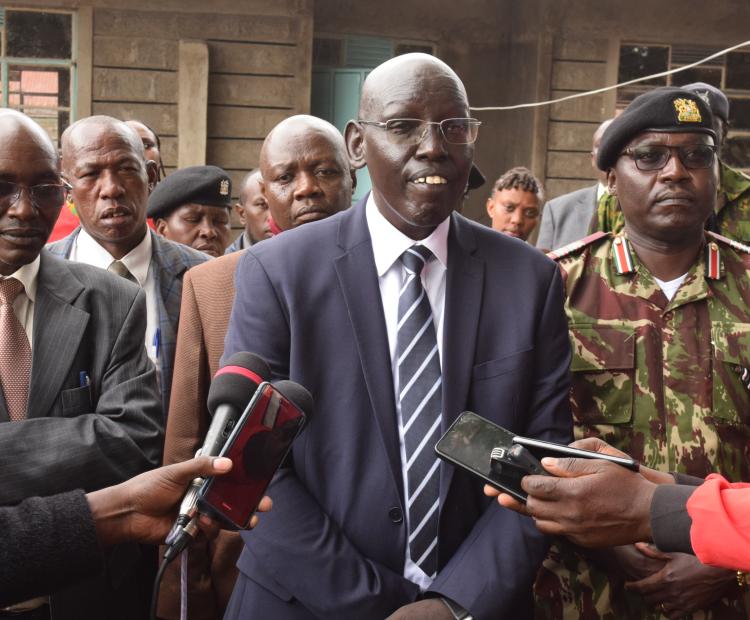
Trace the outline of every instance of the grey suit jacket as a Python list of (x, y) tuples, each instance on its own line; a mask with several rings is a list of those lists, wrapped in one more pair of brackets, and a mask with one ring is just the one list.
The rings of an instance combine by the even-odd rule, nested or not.
[(593, 185), (558, 197), (546, 203), (543, 209), (539, 235), (536, 243), (537, 247), (547, 250), (556, 249), (584, 237), (588, 234), (589, 227), (597, 206), (597, 201), (596, 197), (598, 185)]
[[(50, 495), (79, 488), (90, 491), (120, 482), (160, 464), (163, 438), (163, 418), (154, 369), (143, 344), (146, 321), (145, 295), (137, 286), (97, 268), (60, 259), (42, 251), (35, 304), (30, 389), (27, 420), (10, 423), (5, 402), (0, 402), (0, 505), (13, 505), (28, 497)], [(106, 572), (77, 590), (55, 593), (52, 599), (53, 618), (137, 618), (133, 611), (141, 595), (134, 595), (131, 584), (139, 579), (140, 548), (132, 545), (113, 548), (106, 557)]]
[[(182, 289), (182, 279), (187, 269), (210, 259), (210, 256), (182, 244), (167, 240), (151, 231), (152, 239), (152, 263), (156, 289), (159, 293), (157, 302), (159, 319), (160, 339), (160, 350), (159, 354), (161, 383), (160, 387), (163, 411), (166, 418), (170, 396)], [(66, 237), (46, 246), (49, 252), (67, 259), (70, 255), (76, 238), (80, 230), (80, 226)]]

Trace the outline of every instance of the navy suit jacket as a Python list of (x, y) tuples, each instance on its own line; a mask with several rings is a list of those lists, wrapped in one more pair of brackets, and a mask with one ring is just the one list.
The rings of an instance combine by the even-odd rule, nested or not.
[[(316, 402), (309, 425), (293, 446), (291, 463), (277, 475), (269, 491), (275, 506), (255, 530), (243, 535), (246, 546), (238, 565), (241, 573), (226, 617), (379, 619), (421, 596), (416, 585), (402, 577), (407, 536), (401, 463), (390, 355), (380, 293), (363, 202), (331, 218), (296, 229), (247, 249), (237, 268), (235, 302), (226, 341), (225, 356), (247, 349), (268, 360), (276, 378), (289, 378), (309, 388)], [(556, 266), (539, 251), (453, 213), (450, 225), (442, 358), (444, 431), (462, 410), (470, 409), (517, 433), (563, 442), (572, 438), (568, 396), (569, 347), (560, 274)], [(530, 615), (532, 582), (548, 545), (529, 519), (503, 509), (483, 495), (481, 481), (442, 463), (440, 497), (439, 572), (429, 592), (456, 600), (479, 619)]]

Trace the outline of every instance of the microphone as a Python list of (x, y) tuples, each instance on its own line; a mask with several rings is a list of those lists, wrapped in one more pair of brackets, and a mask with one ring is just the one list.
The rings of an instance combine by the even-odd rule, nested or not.
[[(223, 367), (218, 370), (209, 389), (207, 404), (212, 420), (202, 446), (195, 455), (217, 456), (231, 433), (240, 416), (260, 384), (269, 378), (271, 374), (268, 364), (259, 356), (245, 352), (238, 352), (231, 356)], [(169, 546), (164, 557), (170, 562), (190, 543), (197, 532), (197, 500), (199, 491), (204, 482), (203, 478), (198, 477), (193, 480), (184, 497), (179, 509), (179, 514), (166, 541)]]
[(305, 414), (308, 423), (314, 407), (314, 399), (308, 390), (298, 383), (290, 380), (282, 380), (273, 384), (274, 388), (295, 405)]

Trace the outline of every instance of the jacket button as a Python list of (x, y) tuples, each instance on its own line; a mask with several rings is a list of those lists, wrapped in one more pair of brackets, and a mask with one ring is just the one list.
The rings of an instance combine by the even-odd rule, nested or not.
[(388, 515), (391, 521), (395, 524), (401, 523), (403, 520), (403, 513), (400, 507), (393, 507), (389, 509)]

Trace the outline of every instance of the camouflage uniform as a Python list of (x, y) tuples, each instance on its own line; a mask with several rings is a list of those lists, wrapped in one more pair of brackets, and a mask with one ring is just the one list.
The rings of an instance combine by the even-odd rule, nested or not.
[[(750, 178), (742, 172), (734, 169), (720, 162), (720, 188), (715, 211), (717, 228), (718, 232), (722, 235), (746, 244), (750, 244)], [(592, 232), (601, 231), (617, 233), (624, 228), (624, 219), (616, 197), (605, 193), (599, 201), (596, 215), (592, 222)]]
[[(750, 390), (740, 382), (740, 369), (750, 367), (750, 248), (708, 232), (706, 246), (669, 303), (651, 274), (639, 261), (625, 235), (598, 233), (549, 255), (558, 260), (566, 283), (566, 308), (573, 352), (571, 400), (576, 438), (598, 436), (652, 468), (663, 471), (676, 471), (702, 477), (716, 470), (734, 481), (750, 481)], [(538, 603), (537, 618), (659, 618), (663, 616), (644, 602), (640, 595), (625, 592), (619, 583), (585, 560), (572, 544), (562, 541), (553, 546), (539, 574), (535, 589)], [(693, 618), (746, 618), (738, 600), (722, 600), (709, 611), (693, 614)]]

